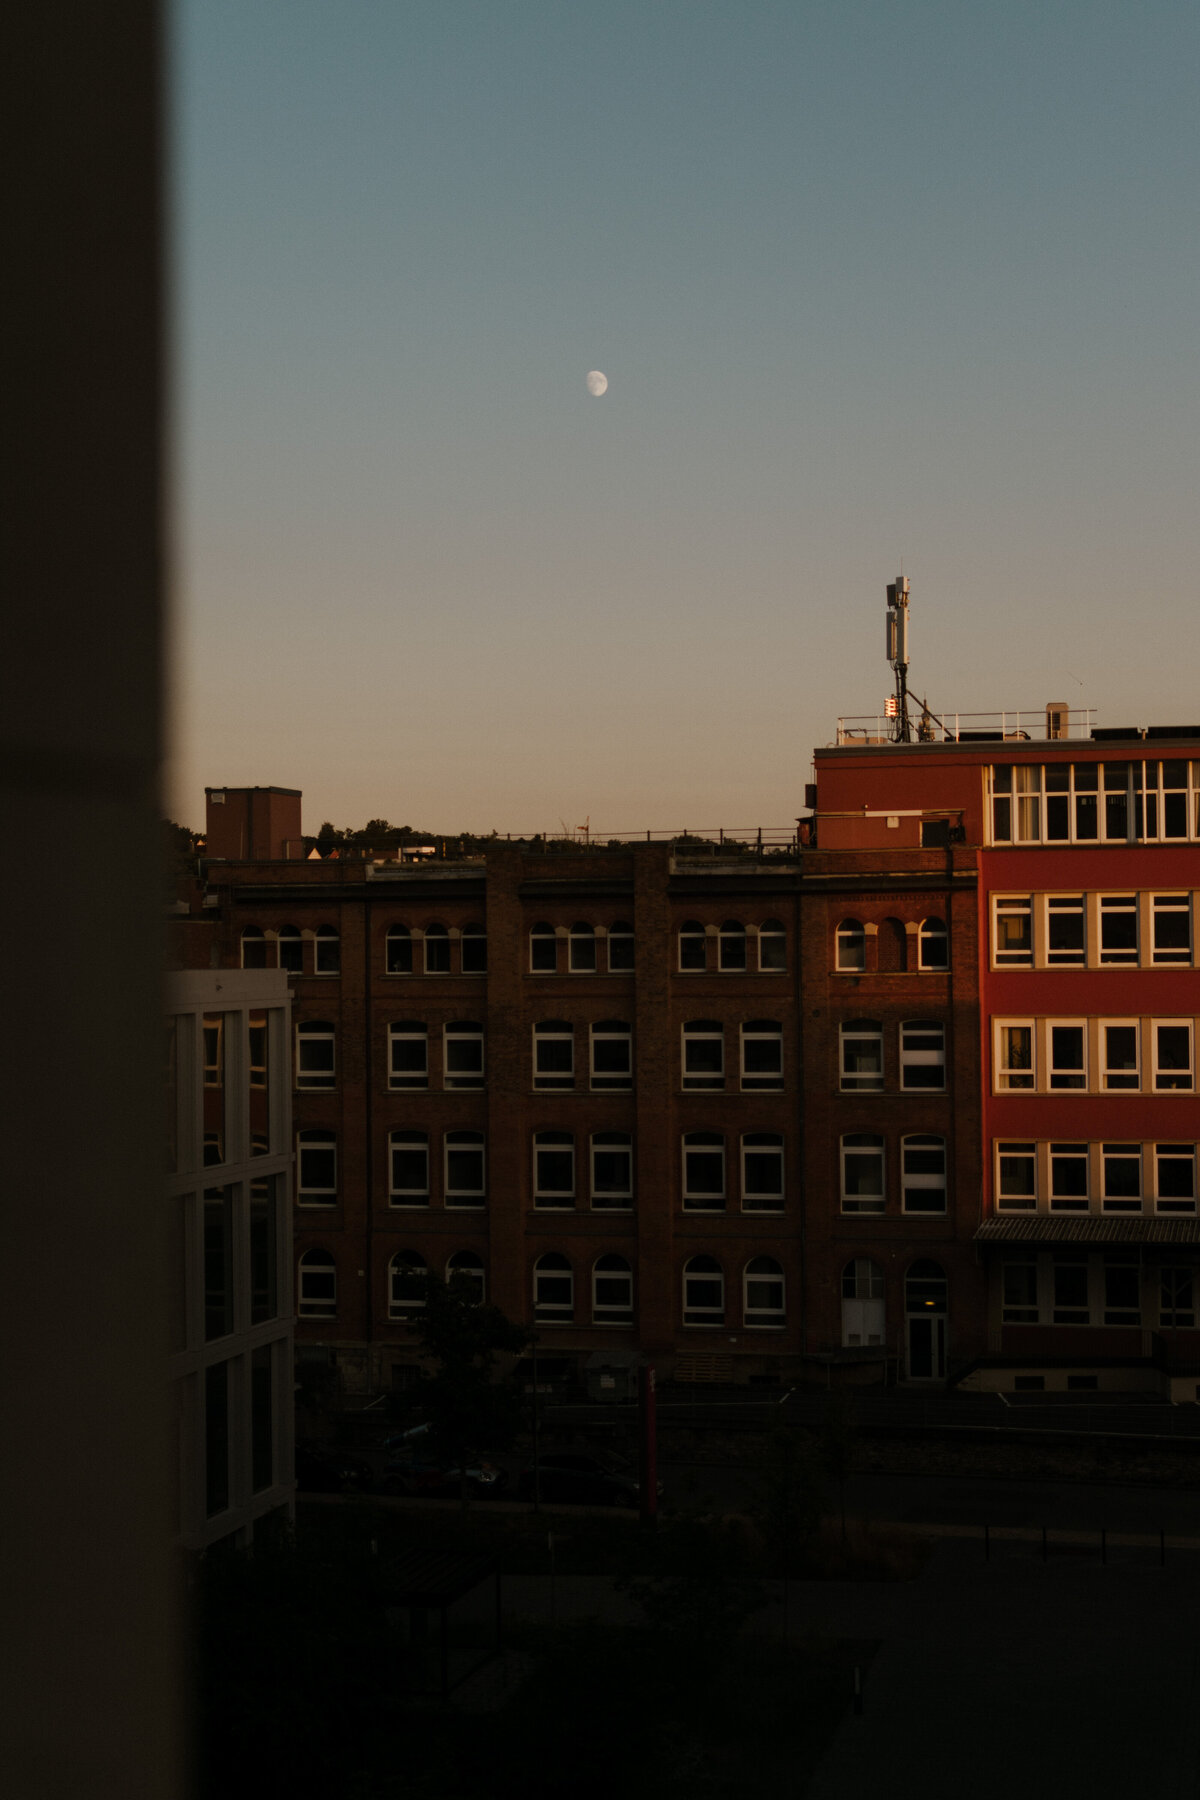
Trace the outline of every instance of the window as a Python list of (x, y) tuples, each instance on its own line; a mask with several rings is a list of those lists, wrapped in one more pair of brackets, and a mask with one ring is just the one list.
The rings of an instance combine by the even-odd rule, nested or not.
[(685, 1325), (720, 1326), (724, 1324), (724, 1279), (720, 1264), (710, 1256), (695, 1256), (685, 1265), (683, 1273), (683, 1317)]
[(574, 1033), (571, 1023), (560, 1020), (551, 1020), (538, 1023), (534, 1028), (534, 1088), (556, 1090), (571, 1089), (574, 1085)]
[(592, 1315), (594, 1323), (613, 1325), (632, 1325), (634, 1321), (632, 1269), (624, 1257), (616, 1254), (606, 1254), (597, 1259), (592, 1271)]
[(884, 1140), (880, 1135), (861, 1134), (847, 1134), (841, 1140), (842, 1186), (841, 1206), (844, 1213), (881, 1214), (885, 1208), (884, 1169)]
[(1160, 1272), (1160, 1327), (1165, 1328), (1194, 1328), (1196, 1319), (1194, 1287), (1194, 1272), (1190, 1267), (1179, 1265), (1164, 1265)]
[(444, 1163), (445, 1203), (447, 1207), (478, 1207), (483, 1205), (486, 1191), (485, 1142), (483, 1133), (471, 1129), (446, 1132), (444, 1143)]
[(225, 1186), (205, 1189), (203, 1197), (204, 1334), (206, 1342), (225, 1335), (234, 1330), (233, 1205), (233, 1187)]
[(902, 1183), (902, 1204), (905, 1214), (940, 1214), (946, 1212), (946, 1145), (943, 1137), (911, 1135), (904, 1138), (901, 1145)]
[(723, 1210), (725, 1201), (725, 1150), (723, 1137), (718, 1133), (692, 1132), (683, 1137), (683, 1205), (688, 1210)]
[(249, 1087), (261, 1090), (267, 1086), (269, 1044), (267, 1018), (264, 1013), (249, 1015), (248, 1023)]
[(1152, 1028), (1154, 1036), (1154, 1086), (1157, 1091), (1174, 1090), (1190, 1091), (1193, 1087), (1192, 1024), (1188, 1019), (1165, 1022), (1155, 1022)]
[(425, 1259), (413, 1250), (395, 1253), (389, 1261), (389, 1317), (393, 1319), (411, 1318), (419, 1314), (426, 1304), (428, 1269)]
[(742, 1206), (744, 1211), (765, 1212), (781, 1212), (784, 1204), (784, 1145), (782, 1136), (774, 1133), (748, 1133), (741, 1138)]
[(881, 1091), (884, 1085), (883, 1068), (883, 1034), (881, 1021), (859, 1018), (843, 1024), (840, 1029), (840, 1086), (843, 1091)]
[(1089, 1149), (1087, 1143), (1052, 1143), (1050, 1147), (1050, 1208), (1054, 1212), (1085, 1211), (1089, 1209), (1090, 1184), (1089, 1179)]
[(1154, 1146), (1156, 1210), (1161, 1213), (1194, 1213), (1196, 1209), (1196, 1146), (1191, 1143), (1161, 1143)]
[(1117, 1023), (1102, 1022), (1100, 1026), (1101, 1084), (1105, 1091), (1138, 1090), (1141, 1084), (1139, 1053), (1139, 1022), (1130, 1020)]
[(466, 1291), (474, 1304), (481, 1305), (486, 1301), (486, 1272), (483, 1260), (476, 1252), (466, 1250), (453, 1253), (446, 1262), (446, 1283), (454, 1284)]
[(786, 1325), (785, 1282), (782, 1266), (771, 1256), (759, 1256), (747, 1262), (743, 1275), (743, 1323), (746, 1328), (766, 1328), (781, 1329)]
[(779, 920), (771, 919), (763, 923), (758, 933), (758, 964), (760, 972), (783, 972), (787, 965), (787, 942), (785, 928)]
[(297, 1026), (297, 1088), (302, 1089), (332, 1089), (335, 1085), (335, 1035), (333, 1025), (326, 1021), (309, 1021)]
[(1057, 1324), (1089, 1324), (1088, 1266), (1086, 1253), (1061, 1253), (1053, 1259), (1053, 1300), (1052, 1323)]
[(241, 966), (245, 969), (264, 969), (268, 967), (267, 942), (263, 930), (255, 926), (248, 926), (243, 930), (241, 938)]
[(718, 1020), (698, 1020), (685, 1023), (683, 1027), (683, 1089), (707, 1089), (718, 1090), (724, 1088), (724, 1028)]
[(1046, 960), (1049, 965), (1082, 966), (1086, 961), (1085, 908), (1083, 895), (1052, 895), (1047, 898), (1047, 939)]
[(596, 971), (596, 941), (594, 927), (586, 922), (577, 922), (571, 926), (569, 937), (569, 968), (571, 973), (591, 973)]
[(393, 1206), (428, 1206), (430, 1197), (428, 1136), (425, 1132), (412, 1130), (397, 1130), (390, 1133), (389, 1144), (390, 1178), (389, 1203)]
[(444, 1026), (444, 1087), (449, 1090), (478, 1089), (484, 1087), (484, 1039), (482, 1025), (475, 1021), (453, 1021)]
[(1036, 1145), (1031, 1142), (1002, 1141), (997, 1143), (997, 1193), (998, 1211), (1026, 1211), (1037, 1210), (1037, 1168)]
[(389, 1025), (389, 1086), (393, 1089), (425, 1089), (428, 1085), (428, 1049), (426, 1024), (418, 1021), (399, 1021)]
[(294, 926), (285, 925), (280, 928), (278, 934), (278, 966), (282, 969), (295, 973), (303, 973), (303, 943), (300, 931)]
[(475, 922), (463, 926), (460, 945), (461, 959), (461, 969), (464, 974), (481, 974), (487, 971), (487, 941), (484, 926)]
[(590, 1029), (590, 1082), (592, 1089), (628, 1090), (633, 1086), (632, 1061), (632, 1034), (628, 1022), (617, 1020), (604, 1020), (593, 1024)]
[(741, 1026), (741, 1086), (743, 1090), (777, 1090), (783, 1087), (783, 1037), (781, 1024), (773, 1020), (750, 1020)]
[(1188, 838), (1188, 763), (1183, 760), (1146, 763), (1146, 836), (1174, 840)]
[(1136, 964), (1138, 960), (1138, 903), (1136, 894), (1110, 896), (1100, 896), (1100, 960), (1102, 964), (1129, 963)]
[(1016, 804), (1015, 811), (1016, 836), (1018, 842), (1039, 842), (1041, 835), (1041, 806), (1042, 766), (1033, 764), (1019, 764), (1013, 769)]
[(1152, 959), (1155, 964), (1191, 964), (1190, 896), (1184, 895), (1155, 895), (1152, 899)]
[(1103, 1211), (1107, 1213), (1140, 1213), (1142, 1209), (1141, 1148), (1138, 1143), (1104, 1143), (1102, 1147), (1102, 1194)]
[(557, 972), (557, 935), (553, 927), (544, 922), (538, 922), (532, 926), (530, 934), (530, 969), (534, 972)]
[(1096, 764), (1077, 764), (1072, 766), (1072, 782), (1071, 789), (1074, 805), (1074, 836), (1076, 841), (1082, 842), (1095, 841), (1098, 836), (1098, 768)]
[(921, 921), (918, 937), (918, 965), (921, 970), (944, 970), (948, 968), (948, 934), (944, 922), (936, 917)]
[(413, 967), (413, 949), (411, 932), (407, 926), (398, 924), (388, 928), (385, 946), (385, 966), (387, 974), (411, 974)]
[(939, 1021), (905, 1021), (900, 1027), (900, 1052), (901, 1088), (906, 1091), (944, 1091), (946, 1074), (944, 1025)]
[(323, 925), (316, 929), (314, 952), (314, 972), (319, 975), (337, 975), (340, 971), (340, 938), (336, 927)]
[(1032, 964), (1033, 956), (1032, 921), (1032, 902), (1029, 896), (1015, 897), (998, 897), (994, 903), (994, 961), (997, 966), (1027, 966)]
[(203, 1085), (208, 1088), (220, 1088), (223, 1084), (223, 1045), (224, 1029), (223, 1014), (204, 1015), (202, 1034), (203, 1056)]
[(1086, 1023), (1081, 1021), (1068, 1024), (1052, 1023), (1048, 1025), (1049, 1083), (1050, 1089), (1085, 1089), (1087, 1085), (1086, 1054)]
[(327, 1205), (335, 1203), (337, 1190), (337, 1155), (335, 1134), (331, 1131), (311, 1129), (300, 1131), (297, 1136), (297, 1202), (302, 1205)]
[(1037, 1264), (1035, 1260), (1022, 1261), (1010, 1260), (1002, 1264), (1002, 1319), (1005, 1324), (1038, 1323), (1038, 1295)]
[(534, 1206), (546, 1209), (572, 1209), (575, 1202), (574, 1140), (570, 1133), (555, 1131), (543, 1131), (534, 1136)]
[(745, 927), (739, 920), (726, 920), (721, 924), (718, 941), (718, 962), (720, 970), (726, 972), (745, 971), (747, 964), (747, 944)]
[(448, 973), (450, 969), (450, 943), (448, 929), (439, 923), (427, 925), (424, 935), (424, 969), (426, 974), (435, 974)]
[(844, 1266), (841, 1278), (842, 1316), (842, 1344), (846, 1347), (881, 1345), (885, 1342), (885, 1284), (883, 1272), (879, 1265), (867, 1258), (855, 1258)]
[(854, 919), (846, 919), (839, 924), (836, 934), (836, 970), (843, 972), (860, 972), (866, 969), (866, 934), (861, 923)]
[(679, 928), (679, 970), (684, 971), (703, 971), (706, 967), (706, 937), (705, 928), (696, 921), (687, 921)]
[(1137, 1262), (1112, 1259), (1104, 1263), (1104, 1324), (1138, 1326), (1141, 1322), (1140, 1289), (1140, 1270)]
[(336, 1316), (336, 1268), (333, 1256), (324, 1249), (310, 1249), (300, 1257), (298, 1268), (298, 1312), (300, 1317), (319, 1318), (331, 1318)]
[(632, 926), (625, 921), (617, 921), (609, 927), (607, 941), (608, 969), (610, 973), (633, 971), (635, 965), (635, 942)]
[(632, 1140), (628, 1133), (602, 1132), (592, 1135), (590, 1146), (590, 1192), (592, 1209), (627, 1210), (632, 1206), (633, 1189)]
[(1127, 841), (1129, 834), (1129, 785), (1130, 769), (1127, 763), (1106, 763), (1103, 767), (1104, 807), (1104, 836), (1109, 841)]
[(568, 1260), (563, 1254), (551, 1252), (540, 1257), (534, 1267), (533, 1282), (534, 1313), (536, 1319), (549, 1323), (561, 1322), (570, 1323), (573, 1317), (574, 1305), (573, 1272)]
[(1012, 841), (1012, 767), (991, 767), (989, 776), (992, 799), (992, 841), (1005, 844)]

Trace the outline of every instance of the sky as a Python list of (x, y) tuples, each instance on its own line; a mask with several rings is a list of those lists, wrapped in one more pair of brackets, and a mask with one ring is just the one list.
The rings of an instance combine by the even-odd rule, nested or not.
[[(893, 682), (885, 657), (885, 586), (902, 569), (911, 581), (911, 685), (937, 712), (1091, 706), (1106, 724), (1197, 723), (1197, 322), (1200, 317), (1200, 8), (1185, 0), (175, 0), (172, 28), (172, 742), (165, 788), (172, 817), (202, 829), (205, 784), (301, 787), (306, 831), (380, 818), (442, 832), (786, 827), (802, 809), (813, 746), (833, 741), (839, 716), (877, 714)], [(611, 383), (599, 399), (584, 384), (594, 368)]]

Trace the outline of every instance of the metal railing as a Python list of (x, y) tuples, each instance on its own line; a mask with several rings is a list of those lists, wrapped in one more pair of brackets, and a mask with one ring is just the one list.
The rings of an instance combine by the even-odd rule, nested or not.
[[(1096, 709), (1087, 706), (1057, 712), (1052, 730), (1047, 707), (979, 713), (923, 713), (914, 705), (914, 742), (1029, 741), (1081, 740), (1090, 737), (1096, 718)], [(896, 721), (883, 713), (875, 715), (846, 716), (837, 718), (837, 746), (895, 742)]]

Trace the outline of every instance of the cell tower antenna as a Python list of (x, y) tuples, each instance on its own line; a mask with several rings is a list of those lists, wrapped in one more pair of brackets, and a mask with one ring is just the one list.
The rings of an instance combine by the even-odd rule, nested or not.
[(895, 697), (888, 702), (887, 712), (894, 722), (892, 729), (893, 740), (899, 743), (910, 743), (913, 736), (908, 704), (907, 674), (909, 665), (908, 642), (909, 579), (901, 573), (895, 582), (887, 585), (887, 658), (894, 671), (896, 687)]

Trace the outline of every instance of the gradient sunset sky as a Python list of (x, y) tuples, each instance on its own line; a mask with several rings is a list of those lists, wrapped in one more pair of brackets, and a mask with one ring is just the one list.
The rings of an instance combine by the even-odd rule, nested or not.
[[(174, 405), (172, 817), (202, 828), (205, 783), (302, 787), (306, 830), (380, 817), (439, 831), (633, 830), (787, 825), (801, 809), (812, 746), (832, 739), (838, 715), (877, 712), (892, 682), (884, 656), (884, 587), (902, 564), (912, 583), (912, 686), (938, 711), (1091, 704), (1101, 724), (1200, 723), (1197, 584), (1200, 7), (1179, 0), (176, 0), (173, 24)], [(591, 368), (610, 378), (603, 399), (584, 387)]]

